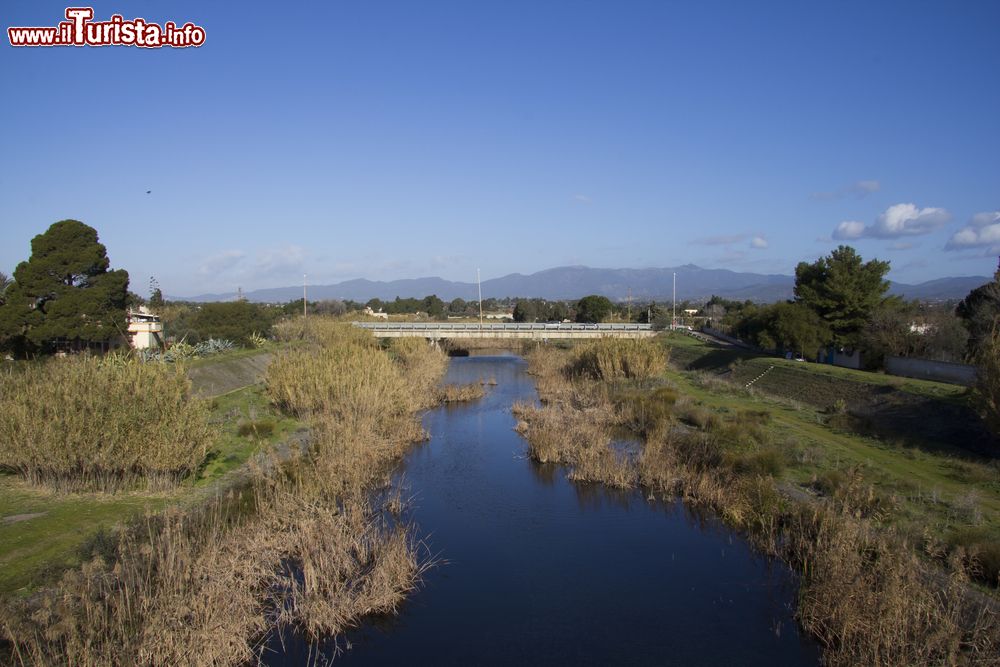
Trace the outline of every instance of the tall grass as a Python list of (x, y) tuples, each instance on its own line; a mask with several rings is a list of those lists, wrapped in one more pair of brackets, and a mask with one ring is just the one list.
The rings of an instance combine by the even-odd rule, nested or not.
[(137, 484), (157, 487), (172, 484), (192, 472), (202, 462), (213, 434), (204, 401), (191, 397), (190, 384), (182, 370), (162, 364), (74, 356), (34, 365), (22, 372), (5, 376), (0, 384), (0, 467), (16, 472), (33, 483), (50, 485), (61, 489), (110, 491)]
[(112, 546), (79, 570), (68, 573), (59, 585), (26, 600), (10, 603), (0, 614), (0, 631), (12, 648), (12, 660), (23, 665), (237, 665), (258, 660), (267, 633), (295, 630), (310, 638), (338, 636), (368, 613), (391, 613), (417, 584), (429, 561), (409, 526), (397, 516), (398, 500), (384, 491), (395, 461), (423, 432), (413, 410), (425, 400), (411, 396), (427, 379), (429, 363), (418, 363), (407, 371), (402, 355), (392, 355), (347, 328), (319, 323), (312, 328), (305, 348), (277, 355), (267, 375), (268, 388), (274, 400), (291, 413), (308, 415), (313, 425), (310, 450), (260, 467), (243, 489), (189, 510), (150, 517), (119, 533)]
[(421, 338), (396, 338), (390, 340), (388, 350), (391, 356), (398, 364), (407, 381), (407, 389), (410, 393), (412, 409), (422, 409), (430, 407), (438, 402), (437, 386), (446, 369), (447, 357), (439, 348), (433, 347)]
[(667, 350), (654, 340), (645, 339), (602, 338), (585, 343), (573, 349), (571, 367), (573, 373), (594, 379), (609, 381), (628, 379), (645, 380), (662, 374), (667, 364)]

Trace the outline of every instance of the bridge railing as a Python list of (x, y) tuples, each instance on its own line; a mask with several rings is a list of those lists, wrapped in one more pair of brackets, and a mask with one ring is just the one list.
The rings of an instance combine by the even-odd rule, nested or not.
[(576, 323), (490, 323), (481, 325), (477, 323), (393, 322), (352, 322), (355, 326), (374, 331), (496, 331), (549, 331), (553, 332), (598, 331), (652, 331), (651, 324), (633, 323), (618, 323), (598, 324)]

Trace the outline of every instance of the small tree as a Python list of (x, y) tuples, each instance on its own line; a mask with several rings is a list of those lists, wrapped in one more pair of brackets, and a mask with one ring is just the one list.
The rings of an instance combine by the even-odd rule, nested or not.
[(536, 300), (528, 299), (519, 299), (516, 303), (512, 315), (514, 322), (533, 322), (537, 321), (539, 315), (538, 308), (538, 304)]
[(435, 295), (431, 295), (424, 298), (421, 303), (421, 309), (428, 314), (431, 318), (440, 319), (444, 317), (445, 311), (445, 304), (440, 298)]
[(919, 335), (910, 328), (915, 319), (916, 311), (915, 305), (898, 298), (888, 298), (885, 302), (873, 309), (863, 329), (860, 344), (866, 366), (873, 368), (882, 367), (887, 356), (910, 356), (914, 353), (919, 342)]
[(14, 273), (15, 282), (6, 293), (6, 301), (0, 308), (0, 338), (17, 339), (22, 347), (43, 348), (58, 340), (70, 341), (77, 346), (107, 341), (125, 332), (125, 308), (129, 276), (125, 270), (110, 271), (105, 246), (99, 243), (96, 230), (76, 220), (64, 220), (53, 224), (46, 232), (33, 238), (31, 243), (32, 253), (28, 260), (19, 264)]
[(857, 347), (861, 341), (861, 333), (873, 310), (884, 302), (889, 283), (884, 278), (889, 269), (889, 262), (874, 260), (864, 262), (855, 250), (848, 246), (840, 246), (829, 255), (812, 263), (800, 262), (796, 268), (795, 296), (797, 300), (812, 309), (825, 321), (832, 331), (834, 342), (849, 347)]
[(968, 341), (970, 356), (975, 358), (981, 345), (994, 333), (995, 320), (1000, 314), (1000, 267), (994, 275), (994, 280), (972, 290), (956, 308), (956, 315), (963, 320), (969, 332), (970, 337)]
[(831, 333), (825, 322), (813, 311), (801, 303), (777, 303), (773, 308), (770, 329), (771, 336), (778, 346), (801, 357), (813, 358), (818, 350), (829, 342)]
[(5, 301), (5, 294), (7, 290), (10, 286), (12, 281), (10, 279), (4, 272), (0, 272), (0, 306), (2, 306)]
[(464, 315), (467, 309), (467, 304), (465, 300), (461, 298), (455, 298), (449, 303), (448, 310), (451, 315)]
[(148, 302), (148, 307), (154, 311), (163, 307), (164, 303), (163, 294), (155, 277), (150, 277), (150, 281), (149, 285), (150, 295)]
[(612, 312), (613, 306), (610, 300), (606, 297), (598, 295), (590, 295), (583, 298), (577, 302), (576, 313), (576, 321), (584, 323), (595, 323), (604, 321)]

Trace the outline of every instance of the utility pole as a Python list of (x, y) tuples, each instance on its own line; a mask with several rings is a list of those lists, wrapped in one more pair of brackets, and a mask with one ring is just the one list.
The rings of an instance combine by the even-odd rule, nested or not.
[(632, 295), (632, 291), (630, 286), (628, 289), (628, 310), (627, 321), (630, 322), (631, 320), (631, 311)]
[(481, 281), (480, 270), (481, 269), (477, 268), (477, 282), (478, 288), (479, 306), (480, 332), (482, 332), (483, 324), (483, 313), (482, 298)]
[(676, 326), (676, 271), (673, 274), (673, 300), (672, 311), (671, 330), (674, 330)]
[(306, 280), (307, 276), (305, 273), (303, 276), (303, 317), (305, 318), (307, 315), (307, 301), (306, 284)]

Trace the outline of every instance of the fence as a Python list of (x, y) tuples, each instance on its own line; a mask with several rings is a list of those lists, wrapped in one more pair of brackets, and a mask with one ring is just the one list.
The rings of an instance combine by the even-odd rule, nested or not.
[(977, 370), (975, 366), (965, 364), (895, 356), (887, 356), (885, 364), (887, 373), (894, 375), (971, 386), (976, 382)]

